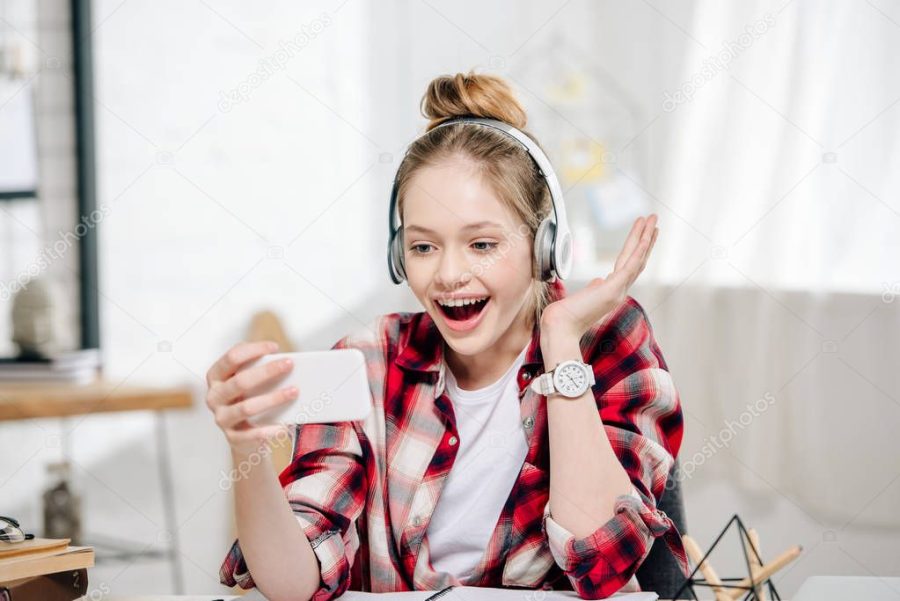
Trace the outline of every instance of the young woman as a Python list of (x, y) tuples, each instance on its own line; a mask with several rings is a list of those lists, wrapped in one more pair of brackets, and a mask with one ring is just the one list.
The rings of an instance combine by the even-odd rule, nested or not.
[(502, 78), (472, 74), (435, 78), (423, 98), (422, 111), (430, 120), (426, 133), (412, 143), (395, 177), (401, 271), (425, 311), (382, 315), (369, 326), (338, 341), (333, 348), (359, 348), (365, 353), (374, 409), (366, 421), (293, 426), (293, 462), (276, 478), (264, 442), (288, 431), (278, 426), (251, 427), (245, 418), (296, 397), (296, 389), (246, 399), (242, 393), (292, 368), (272, 364), (235, 374), (243, 365), (277, 348), (272, 342), (238, 343), (209, 369), (207, 403), (230, 445), (235, 465), (257, 465), (234, 482), (238, 536), (220, 570), (222, 584), (257, 587), (270, 599), (330, 599), (349, 589), (377, 592), (437, 589), (452, 585), (570, 589), (583, 598), (603, 598), (621, 590), (639, 590), (634, 575), (655, 539), (663, 536), (686, 571), (684, 553), (676, 527), (656, 506), (681, 443), (683, 422), (679, 398), (643, 308), (627, 292), (647, 262), (658, 233), (655, 215), (637, 219), (609, 275), (568, 296), (560, 281), (540, 270), (533, 245), (541, 223), (552, 211), (548, 184), (526, 147), (510, 134), (466, 118), (487, 118), (524, 130), (526, 114)]

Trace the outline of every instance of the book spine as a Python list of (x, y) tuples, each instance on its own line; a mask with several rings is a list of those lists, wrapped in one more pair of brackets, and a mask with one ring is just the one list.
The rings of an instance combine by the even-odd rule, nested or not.
[(23, 579), (7, 583), (0, 588), (6, 596), (4, 600), (1, 596), (0, 601), (74, 601), (87, 593), (88, 579), (87, 568), (68, 571)]

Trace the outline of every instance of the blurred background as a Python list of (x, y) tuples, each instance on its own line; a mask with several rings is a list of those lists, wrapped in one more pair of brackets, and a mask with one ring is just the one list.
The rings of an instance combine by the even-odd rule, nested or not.
[[(343, 0), (265, 5), (232, 1), (0, 0), (0, 355), (8, 358), (0, 375), (0, 511), (37, 533), (73, 522), (98, 554), (90, 586), (120, 594), (225, 592), (217, 571), (234, 536), (227, 444), (204, 403), (206, 370), (223, 352), (275, 318), (296, 350), (324, 349), (382, 312), (421, 310), (406, 286), (392, 286), (385, 267), (389, 186), (406, 144), (425, 127), (417, 104), (434, 76), (473, 69), (509, 78), (529, 112), (529, 128), (546, 148), (559, 173), (576, 242), (575, 273), (565, 284), (571, 291), (608, 272), (633, 218), (653, 211), (660, 215), (660, 236), (648, 267), (631, 292), (647, 312), (681, 396), (687, 428), (680, 456), (688, 530), (705, 549), (735, 513), (759, 532), (764, 557), (801, 543), (805, 552), (774, 580), (788, 598), (810, 574), (900, 575), (900, 341), (900, 4), (886, 0), (813, 2), (809, 0), (470, 2)], [(30, 366), (28, 392), (21, 385), (21, 348), (43, 349), (59, 360), (54, 367)], [(738, 565), (736, 555), (715, 561), (721, 574)], [(104, 384), (90, 383), (99, 366)], [(58, 410), (70, 398), (80, 407)]]

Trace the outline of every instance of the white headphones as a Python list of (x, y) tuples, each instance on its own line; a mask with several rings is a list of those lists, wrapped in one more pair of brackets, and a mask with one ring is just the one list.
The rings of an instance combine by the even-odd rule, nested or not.
[[(571, 234), (567, 222), (561, 188), (550, 161), (539, 147), (525, 134), (511, 125), (497, 120), (471, 117), (459, 117), (443, 122), (430, 131), (456, 123), (467, 123), (494, 128), (518, 141), (533, 160), (546, 183), (550, 192), (552, 213), (540, 223), (536, 231), (534, 243), (534, 261), (535, 273), (540, 281), (564, 280), (570, 275), (572, 264), (572, 247)], [(389, 216), (388, 266), (391, 279), (395, 284), (399, 284), (406, 279), (404, 258), (402, 222), (397, 212), (398, 181), (395, 175), (390, 199)]]

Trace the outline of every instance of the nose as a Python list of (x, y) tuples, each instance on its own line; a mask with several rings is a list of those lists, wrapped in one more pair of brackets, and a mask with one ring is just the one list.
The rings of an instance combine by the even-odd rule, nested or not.
[(471, 280), (472, 274), (469, 264), (461, 252), (448, 247), (441, 255), (437, 271), (435, 275), (436, 284), (441, 288), (451, 290), (455, 290), (464, 287)]

